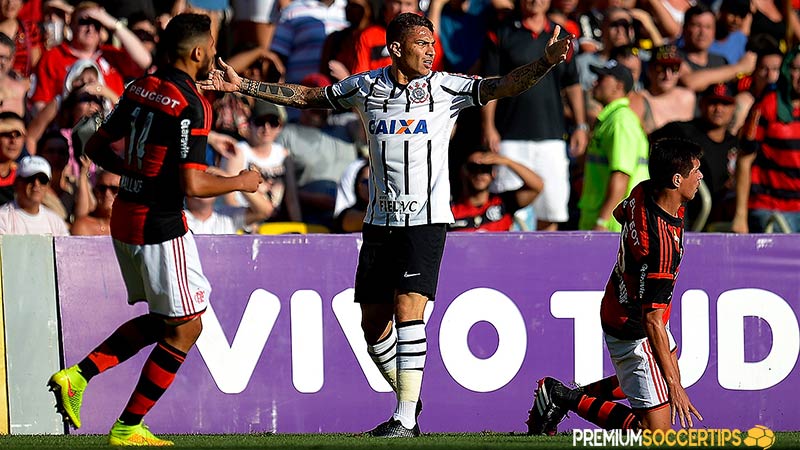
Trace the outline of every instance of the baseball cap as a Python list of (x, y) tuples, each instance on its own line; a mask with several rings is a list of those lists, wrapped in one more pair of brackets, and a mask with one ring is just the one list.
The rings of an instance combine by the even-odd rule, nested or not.
[(263, 100), (257, 99), (254, 105), (251, 109), (251, 118), (255, 119), (256, 118), (271, 115), (277, 116), (282, 122), (285, 122), (287, 113), (284, 107)]
[(677, 65), (682, 63), (682, 59), (678, 53), (677, 47), (674, 45), (664, 45), (655, 48), (653, 54), (653, 61), (658, 64), (665, 65)]
[(633, 77), (630, 69), (620, 64), (615, 60), (612, 59), (607, 61), (604, 66), (590, 66), (590, 70), (599, 76), (603, 76), (608, 75), (613, 77), (622, 82), (626, 93), (630, 92), (633, 87)]
[(15, 113), (11, 112), (4, 112), (0, 114), (0, 133), (5, 133), (15, 131), (17, 131), (23, 135), (23, 136), (27, 134), (25, 125), (23, 120), (20, 116)]
[(47, 176), (48, 180), (52, 178), (52, 174), (50, 165), (45, 158), (38, 156), (25, 156), (20, 162), (17, 169), (17, 176), (23, 178), (28, 178), (40, 173)]
[(735, 103), (735, 99), (734, 94), (729, 84), (723, 83), (718, 83), (710, 86), (704, 91), (702, 95), (702, 99), (707, 100), (716, 100), (731, 104)]

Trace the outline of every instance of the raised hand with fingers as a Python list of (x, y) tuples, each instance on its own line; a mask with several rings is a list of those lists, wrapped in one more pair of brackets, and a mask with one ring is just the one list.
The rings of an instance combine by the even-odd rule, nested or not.
[(552, 35), (547, 44), (545, 51), (545, 58), (547, 62), (553, 65), (557, 64), (566, 60), (572, 44), (573, 36), (569, 35), (559, 39), (558, 37), (562, 28), (558, 25), (556, 25)]

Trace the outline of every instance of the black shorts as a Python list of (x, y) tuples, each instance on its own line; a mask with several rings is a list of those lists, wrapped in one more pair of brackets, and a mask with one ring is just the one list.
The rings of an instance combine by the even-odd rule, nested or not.
[(438, 224), (404, 227), (392, 227), (364, 224), (362, 233), (363, 238), (355, 281), (355, 303), (390, 303), (394, 301), (395, 291), (417, 293), (425, 296), (430, 300), (434, 300), (438, 282), (439, 272), (446, 236), (446, 224)]

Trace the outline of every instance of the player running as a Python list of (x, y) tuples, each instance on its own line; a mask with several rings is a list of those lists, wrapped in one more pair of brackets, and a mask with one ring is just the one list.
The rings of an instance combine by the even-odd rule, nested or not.
[[(211, 106), (200, 94), (195, 85), (196, 80), (206, 78), (212, 69), (216, 52), (208, 15), (182, 14), (171, 19), (160, 41), (168, 57), (168, 65), (154, 74), (134, 81), (126, 90), (118, 106), (86, 144), (86, 153), (104, 169), (121, 175), (120, 192), (113, 205), (111, 228), (114, 248), (127, 290), (129, 303), (147, 301), (150, 312), (126, 322), (79, 363), (54, 374), (48, 383), (56, 398), (56, 407), (66, 421), (79, 429), (82, 397), (88, 382), (95, 376), (130, 358), (146, 346), (156, 343), (142, 370), (141, 376), (127, 405), (109, 432), (109, 443), (113, 445), (172, 445), (171, 441), (155, 437), (143, 423), (143, 418), (172, 383), (177, 372), (202, 330), (201, 315), (207, 307), (211, 288), (203, 272), (193, 237), (182, 214), (185, 195), (208, 197), (235, 191), (255, 192), (262, 179), (257, 171), (244, 171), (233, 177), (222, 177), (206, 173), (205, 152), (211, 121)], [(125, 153), (121, 158), (111, 149), (110, 144), (125, 137)]]

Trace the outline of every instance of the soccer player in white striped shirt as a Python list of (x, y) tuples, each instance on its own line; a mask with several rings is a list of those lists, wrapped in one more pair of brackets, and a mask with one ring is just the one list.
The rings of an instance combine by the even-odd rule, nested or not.
[(427, 347), (423, 313), (428, 300), (434, 301), (447, 224), (454, 222), (449, 203), (448, 144), (458, 113), (466, 107), (483, 105), (492, 100), (521, 93), (533, 86), (556, 65), (565, 60), (570, 47), (570, 37), (555, 40), (561, 29), (556, 28), (542, 58), (520, 67), (502, 77), (482, 78), (431, 71), (435, 54), (432, 24), (427, 18), (410, 13), (397, 15), (387, 28), (387, 46), (392, 58), (391, 66), (354, 75), (328, 87), (311, 88), (293, 84), (265, 83), (241, 77), (220, 59), (221, 70), (214, 71), (200, 86), (206, 89), (242, 93), (283, 105), (300, 108), (356, 109), (362, 118), (370, 141), (370, 197), (355, 283), (355, 301), (361, 305), (362, 327), (371, 357), (397, 395), (397, 406), (391, 418), (368, 433), (374, 437), (414, 437), (420, 434), (417, 417), (421, 408), (419, 397)]

